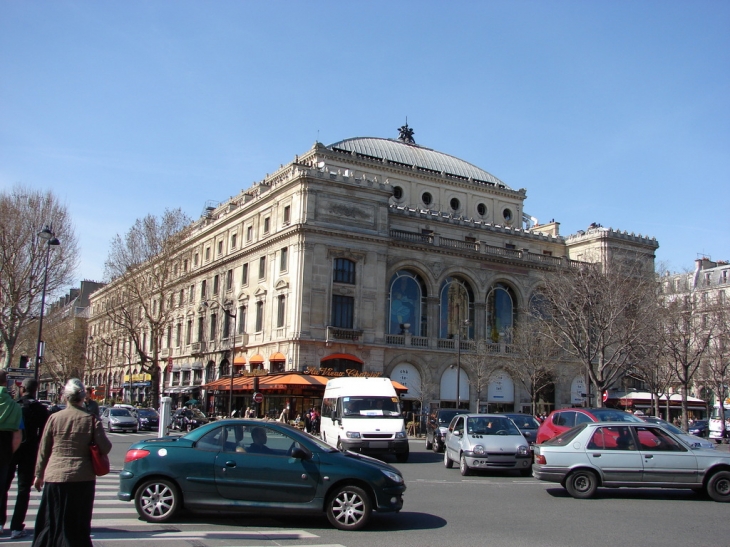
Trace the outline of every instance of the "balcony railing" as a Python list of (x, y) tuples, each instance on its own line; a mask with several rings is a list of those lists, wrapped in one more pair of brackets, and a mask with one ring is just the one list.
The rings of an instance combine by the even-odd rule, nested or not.
[(363, 330), (338, 328), (340, 327), (327, 326), (326, 342), (338, 341), (342, 340), (349, 341), (358, 341), (362, 338)]

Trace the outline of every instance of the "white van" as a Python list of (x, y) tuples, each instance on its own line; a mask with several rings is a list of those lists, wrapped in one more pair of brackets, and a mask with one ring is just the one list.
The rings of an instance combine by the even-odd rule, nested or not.
[(386, 378), (338, 378), (330, 379), (326, 386), (322, 405), (320, 431), (323, 441), (343, 451), (349, 450), (360, 453), (373, 454), (395, 454), (398, 462), (406, 462), (409, 456), (409, 448), (405, 425), (401, 410), (399, 399), (390, 379)]

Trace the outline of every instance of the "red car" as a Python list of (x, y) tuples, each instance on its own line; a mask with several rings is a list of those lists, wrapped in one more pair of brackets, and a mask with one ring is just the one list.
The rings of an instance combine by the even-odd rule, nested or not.
[(540, 444), (581, 423), (596, 422), (623, 422), (642, 423), (642, 420), (627, 412), (621, 410), (609, 408), (567, 408), (553, 411), (541, 424), (537, 431), (536, 440), (536, 444)]

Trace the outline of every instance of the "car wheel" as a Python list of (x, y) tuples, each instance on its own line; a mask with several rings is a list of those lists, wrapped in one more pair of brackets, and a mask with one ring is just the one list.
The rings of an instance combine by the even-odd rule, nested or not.
[(165, 522), (173, 518), (180, 506), (181, 497), (176, 486), (170, 481), (163, 479), (155, 479), (146, 482), (138, 489), (135, 498), (135, 506), (138, 513), (143, 520), (156, 523)]
[(330, 523), (336, 528), (342, 530), (358, 530), (364, 527), (370, 519), (372, 508), (371, 502), (369, 497), (364, 490), (356, 486), (350, 486), (346, 485), (338, 488), (329, 498), (327, 504), (327, 517)]
[(111, 422), (108, 422), (107, 427), (108, 432), (112, 433), (112, 429)]
[(444, 447), (444, 466), (450, 470), (453, 466), (453, 461), (449, 458), (448, 454), (448, 450)]
[(593, 472), (586, 470), (579, 470), (572, 473), (568, 476), (565, 484), (565, 488), (572, 497), (579, 499), (588, 499), (594, 496), (597, 489), (598, 483), (597, 477)]
[(409, 452), (407, 449), (407, 451), (399, 453), (396, 454), (396, 459), (398, 463), (406, 463), (409, 457)]
[(136, 428), (132, 430), (132, 433), (138, 433), (138, 429)]
[(435, 453), (439, 453), (442, 451), (442, 447), (440, 442), (436, 439), (434, 439), (433, 446), (433, 452)]
[(712, 475), (708, 481), (707, 486), (707, 494), (714, 500), (720, 502), (730, 502), (730, 472), (726, 471), (721, 471)]
[(471, 474), (471, 470), (467, 463), (466, 458), (466, 456), (462, 453), (460, 457), (459, 467), (462, 476), (467, 476)]

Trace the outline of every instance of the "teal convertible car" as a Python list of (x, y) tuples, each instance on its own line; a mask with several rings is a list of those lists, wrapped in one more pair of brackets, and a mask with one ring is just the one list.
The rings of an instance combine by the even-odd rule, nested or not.
[(180, 437), (168, 437), (143, 440), (132, 445), (126, 454), (124, 467), (120, 474), (119, 500), (134, 501), (139, 517), (151, 522), (169, 521), (182, 508), (197, 512), (273, 514), (325, 514), (334, 527), (344, 530), (359, 530), (367, 524), (373, 511), (396, 512), (401, 510), (406, 487), (402, 476), (396, 468), (373, 458), (352, 453), (344, 453), (297, 429), (281, 423), (256, 420), (229, 419), (209, 423)]

